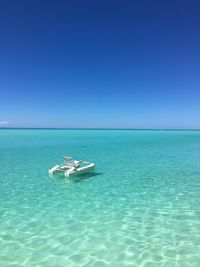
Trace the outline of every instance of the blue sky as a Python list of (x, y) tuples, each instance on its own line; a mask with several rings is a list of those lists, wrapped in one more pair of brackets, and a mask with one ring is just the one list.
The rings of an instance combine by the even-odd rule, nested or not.
[(54, 127), (153, 128), (200, 128), (200, 1), (153, 1), (103, 1), (35, 1), (4, 1), (0, 2), (0, 126), (25, 127)]

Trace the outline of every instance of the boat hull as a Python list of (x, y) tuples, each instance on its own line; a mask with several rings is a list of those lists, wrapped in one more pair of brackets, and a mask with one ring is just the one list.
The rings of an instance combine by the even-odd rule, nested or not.
[(71, 177), (78, 176), (82, 174), (84, 174), (90, 172), (95, 169), (95, 164), (90, 164), (90, 165), (82, 167), (80, 167), (74, 170), (70, 170), (65, 172), (65, 177)]
[(64, 162), (63, 164), (54, 166), (54, 167), (49, 170), (49, 174), (52, 175), (61, 172), (63, 172), (65, 177), (77, 176), (91, 171), (94, 170), (95, 166), (95, 164), (90, 162), (84, 161), (81, 160), (81, 161), (74, 160), (70, 157), (66, 157), (66, 156), (62, 158), (64, 158)]

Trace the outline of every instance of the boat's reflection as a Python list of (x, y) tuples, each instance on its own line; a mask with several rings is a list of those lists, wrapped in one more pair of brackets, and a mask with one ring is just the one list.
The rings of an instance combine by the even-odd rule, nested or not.
[(71, 178), (70, 180), (72, 180), (72, 182), (77, 183), (82, 181), (85, 180), (89, 179), (96, 176), (101, 175), (101, 173), (94, 172), (90, 172), (90, 173), (81, 174), (81, 175)]
[(53, 175), (49, 176), (50, 179), (56, 182), (56, 181), (58, 182), (63, 181), (65, 183), (78, 183), (80, 182), (91, 178), (102, 174), (103, 173), (96, 172), (92, 172), (81, 174), (77, 176), (72, 177), (68, 178), (70, 177), (64, 177), (62, 172), (58, 173), (57, 173)]

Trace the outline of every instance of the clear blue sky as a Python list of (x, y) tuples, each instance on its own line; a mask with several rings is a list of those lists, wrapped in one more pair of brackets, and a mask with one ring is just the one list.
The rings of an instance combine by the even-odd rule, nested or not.
[(200, 1), (195, 0), (151, 1), (111, 1), (107, 0), (87, 1), (73, 1), (1, 0), (0, 6), (0, 126), (27, 127), (80, 127), (155, 128), (200, 128)]

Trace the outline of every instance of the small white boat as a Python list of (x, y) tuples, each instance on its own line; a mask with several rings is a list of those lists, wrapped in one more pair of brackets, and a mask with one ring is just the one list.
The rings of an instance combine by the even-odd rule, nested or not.
[(67, 177), (76, 176), (81, 174), (86, 173), (94, 169), (96, 164), (88, 162), (80, 160), (81, 161), (75, 160), (71, 157), (65, 157), (64, 155), (63, 160), (64, 158), (64, 163), (60, 165), (57, 165), (52, 168), (48, 171), (50, 175), (52, 175), (58, 172), (64, 172), (64, 176)]

